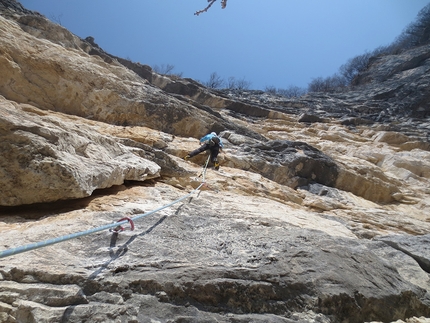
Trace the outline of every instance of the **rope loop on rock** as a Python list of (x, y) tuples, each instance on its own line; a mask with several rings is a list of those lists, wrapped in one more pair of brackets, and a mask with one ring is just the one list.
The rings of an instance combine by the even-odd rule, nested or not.
[[(205, 178), (206, 172), (210, 157), (210, 154), (203, 169), (203, 179), (200, 185), (189, 193), (182, 197), (168, 204), (149, 212), (144, 213), (132, 218), (125, 217), (118, 221), (111, 224), (105, 225), (95, 228), (84, 231), (62, 236), (55, 238), (39, 242), (29, 244), (1, 251), (0, 252), (0, 258), (6, 257), (33, 250), (80, 237), (101, 231), (109, 229), (110, 233), (111, 231), (117, 232), (124, 231), (121, 225), (129, 223), (132, 231), (134, 230), (134, 221), (143, 217), (156, 213), (161, 210), (169, 207), (173, 205), (182, 201), (198, 191), (205, 185)], [(118, 228), (118, 231), (114, 231)]]

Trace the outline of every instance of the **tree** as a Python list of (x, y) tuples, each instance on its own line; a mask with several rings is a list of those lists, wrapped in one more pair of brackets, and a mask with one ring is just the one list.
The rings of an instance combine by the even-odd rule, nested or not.
[(214, 89), (218, 89), (222, 87), (224, 83), (224, 81), (216, 72), (212, 72), (209, 79), (207, 82), (203, 82), (203, 83), (206, 87)]
[(428, 44), (430, 43), (430, 3), (419, 12), (415, 21), (406, 27), (404, 31), (399, 35), (393, 43), (387, 46), (382, 46), (377, 48), (371, 52), (367, 52), (350, 59), (343, 65), (339, 69), (339, 73), (327, 78), (319, 77), (312, 80), (308, 85), (308, 92), (333, 92), (345, 90), (349, 86), (359, 85), (354, 83), (354, 80), (357, 80), (357, 76), (364, 72), (378, 57), (385, 55), (394, 55), (411, 48)]
[(311, 82), (308, 85), (308, 91), (311, 92), (324, 92), (325, 88), (324, 83), (324, 79), (321, 77), (316, 77), (318, 78), (313, 78)]
[(155, 65), (152, 67), (155, 72), (162, 75), (166, 75), (171, 74), (174, 68), (174, 65), (168, 64), (161, 64), (161, 66), (157, 65)]
[(428, 4), (418, 13), (416, 21), (411, 24), (405, 29), (404, 33), (409, 39), (409, 47), (420, 46), (429, 43), (430, 39), (430, 4)]
[(245, 80), (244, 78), (238, 80), (234, 77), (232, 76), (228, 78), (227, 83), (227, 88), (231, 90), (249, 90), (250, 86), (251, 86), (251, 82)]
[(341, 75), (345, 78), (348, 84), (350, 84), (355, 77), (361, 72), (365, 70), (368, 66), (369, 60), (372, 56), (370, 53), (366, 52), (366, 53), (357, 56), (353, 58), (348, 60), (346, 64), (345, 64), (340, 67), (340, 71)]
[(284, 89), (277, 89), (277, 94), (284, 96), (288, 98), (293, 98), (300, 97), (306, 94), (306, 90), (297, 86), (291, 85), (288, 88)]
[(333, 74), (335, 75), (325, 78), (319, 77), (312, 80), (308, 85), (308, 91), (311, 92), (329, 92), (327, 93), (337, 92), (342, 90), (348, 85), (345, 78), (342, 76), (338, 74)]
[(401, 34), (397, 37), (393, 43), (389, 46), (390, 54), (396, 54), (406, 49), (427, 44), (430, 42), (430, 3), (423, 8), (419, 12), (415, 21), (408, 25)]
[(182, 72), (178, 73), (173, 73), (175, 66), (170, 64), (161, 64), (161, 66), (157, 65), (155, 65), (152, 67), (155, 72), (162, 75), (174, 75), (180, 77), (182, 77)]
[(60, 25), (61, 27), (62, 25), (61, 19), (63, 15), (63, 14), (56, 15), (52, 14), (51, 13), (50, 19), (54, 22)]
[[(197, 16), (204, 12), (207, 12), (208, 10), (217, 0), (207, 0), (208, 4), (209, 3), (207, 7), (202, 10), (195, 12), (195, 16), (196, 14)], [(226, 8), (227, 2), (227, 0), (221, 0), (221, 5), (222, 9)]]
[(239, 90), (249, 90), (251, 85), (251, 82), (247, 81), (243, 78), (236, 81), (236, 88)]
[(274, 95), (278, 95), (283, 96), (289, 98), (297, 98), (302, 96), (306, 94), (307, 93), (306, 89), (297, 86), (291, 85), (287, 88), (277, 88), (274, 86), (266, 86), (265, 91), (266, 92)]
[(272, 86), (266, 86), (264, 91), (270, 94), (274, 94), (273, 95), (277, 94), (277, 88), (275, 86), (271, 85)]

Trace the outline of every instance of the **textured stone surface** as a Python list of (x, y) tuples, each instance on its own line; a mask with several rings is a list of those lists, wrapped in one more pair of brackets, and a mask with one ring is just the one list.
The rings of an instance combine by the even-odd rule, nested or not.
[[(148, 86), (148, 82), (116, 62), (107, 63), (97, 55), (90, 56), (81, 49), (70, 49), (33, 36), (20, 29), (18, 23), (0, 17), (0, 45), (2, 49), (0, 60), (0, 72), (2, 76), (0, 83), (0, 92), (9, 99), (21, 103), (30, 103), (40, 108), (53, 110), (101, 121), (125, 126), (134, 125), (146, 126), (179, 135), (194, 133), (203, 135), (211, 129), (228, 127), (220, 117), (170, 96), (165, 95), (159, 88)], [(19, 42), (14, 41), (15, 37), (21, 37)], [(45, 30), (46, 19), (42, 25)], [(32, 28), (38, 28), (35, 23)]]
[(419, 237), (411, 236), (404, 236), (400, 235), (392, 236), (388, 236), (379, 238), (379, 240), (384, 242), (388, 245), (400, 251), (413, 258), (418, 264), (425, 272), (430, 273), (430, 262), (428, 256), (430, 253), (430, 248), (429, 244), (430, 240), (430, 235), (426, 235), (418, 236)]
[[(127, 217), (136, 219), (134, 232), (127, 223), (119, 234), (105, 230), (0, 259), (0, 323), (32, 322), (304, 322), (394, 322), (425, 323), (430, 318), (428, 233), (430, 229), (430, 151), (426, 134), (430, 129), (422, 101), (428, 91), (426, 71), (428, 47), (380, 59), (363, 77), (361, 90), (334, 94), (310, 94), (300, 99), (286, 99), (261, 92), (211, 91), (192, 80), (158, 75), (146, 66), (112, 56), (101, 49), (91, 37), (83, 40), (39, 15), (34, 15), (14, 1), (0, 1), (0, 172), (0, 251), (103, 226)], [(212, 129), (222, 134), (225, 147), (219, 157), (222, 169), (202, 171), (205, 153), (185, 162), (182, 157), (198, 146), (199, 137)], [(198, 193), (187, 195), (205, 179), (206, 183)], [(410, 109), (399, 112), (399, 104)], [(378, 80), (384, 72), (385, 82)]]
[[(85, 197), (91, 195), (94, 190), (101, 189), (121, 184), (126, 180), (142, 181), (160, 176), (160, 168), (157, 164), (134, 153), (132, 148), (122, 145), (113, 138), (101, 135), (88, 127), (80, 126), (57, 117), (48, 115), (40, 110), (30, 106), (21, 106), (11, 103), (0, 96), (0, 120), (1, 138), (0, 147), (2, 154), (0, 161), (0, 205), (10, 206)], [(144, 151), (140, 150), (140, 154), (144, 155)]]

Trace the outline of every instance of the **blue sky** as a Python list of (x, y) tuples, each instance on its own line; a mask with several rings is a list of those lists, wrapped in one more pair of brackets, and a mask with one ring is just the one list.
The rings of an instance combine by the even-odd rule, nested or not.
[(207, 5), (206, 0), (83, 0), (20, 0), (21, 4), (28, 9), (34, 10), (59, 23), (81, 38), (92, 36), (101, 48), (114, 55), (152, 66), (170, 64), (176, 68), (172, 71), (200, 81), (207, 81), (211, 73), (215, 72), (224, 79), (231, 77), (248, 81), (253, 89), (264, 89), (268, 86), (287, 88), (292, 85), (306, 88), (313, 78), (331, 76), (349, 59), (381, 46), (390, 44), (416, 17), (419, 12), (430, 0), (235, 0), (229, 0), (226, 9), (221, 9), (220, 0), (207, 12), (195, 17), (194, 13)]

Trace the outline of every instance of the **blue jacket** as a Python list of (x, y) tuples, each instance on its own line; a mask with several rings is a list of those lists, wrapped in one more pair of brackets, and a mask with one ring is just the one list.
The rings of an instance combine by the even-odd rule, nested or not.
[(214, 137), (218, 137), (220, 141), (219, 144), (219, 145), (222, 149), (223, 147), (222, 139), (215, 134), (211, 133), (210, 133), (206, 135), (200, 139), (200, 142), (203, 143), (207, 143)]

